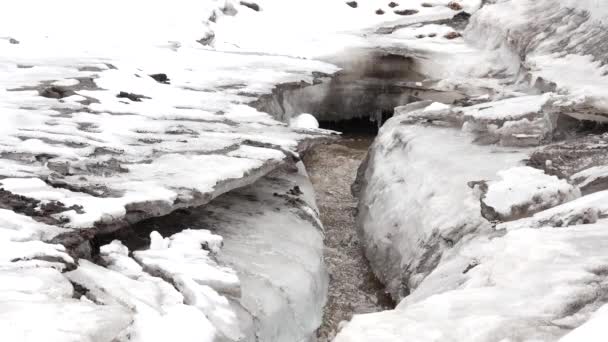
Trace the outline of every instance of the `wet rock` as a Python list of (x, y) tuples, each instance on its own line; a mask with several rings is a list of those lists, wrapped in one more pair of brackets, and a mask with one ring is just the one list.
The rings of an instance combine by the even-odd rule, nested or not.
[(462, 5), (460, 3), (453, 1), (449, 3), (448, 2), (447, 7), (455, 11), (459, 11), (463, 9)]
[(240, 5), (247, 7), (257, 12), (261, 11), (260, 10), (260, 6), (257, 3), (245, 1), (240, 1)]
[(163, 84), (170, 84), (170, 80), (167, 75), (168, 74), (160, 73), (158, 74), (154, 74), (148, 75), (156, 81)]
[(355, 1), (350, 1), (345, 3), (352, 8), (356, 8), (358, 7), (358, 3)]
[(141, 102), (143, 98), (144, 99), (150, 99), (150, 98), (143, 95), (121, 91), (117, 96), (119, 98), (126, 98), (132, 101), (137, 102)]
[(63, 87), (57, 86), (50, 86), (52, 87), (45, 88), (39, 91), (40, 96), (47, 97), (45, 98), (61, 99), (67, 97), (72, 96), (76, 94), (73, 90)]
[(398, 15), (406, 16), (413, 15), (419, 13), (419, 11), (414, 9), (405, 9), (403, 10), (395, 10), (394, 13)]
[(203, 45), (203, 46), (207, 46), (213, 43), (213, 42), (215, 38), (215, 34), (212, 32), (208, 32), (204, 37), (196, 41), (199, 43)]
[(453, 31), (444, 35), (444, 39), (445, 38), (450, 40), (462, 37), (462, 34), (458, 32)]
[(13, 194), (0, 186), (0, 209), (7, 209), (33, 218), (34, 220), (48, 224), (61, 225), (62, 220), (54, 218), (53, 215), (72, 210), (82, 213), (82, 207), (75, 205), (68, 207), (58, 201), (50, 201), (44, 202), (24, 196)]

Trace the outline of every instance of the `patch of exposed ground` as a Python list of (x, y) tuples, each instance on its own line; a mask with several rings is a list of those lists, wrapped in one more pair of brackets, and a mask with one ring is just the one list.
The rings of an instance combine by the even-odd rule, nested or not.
[(325, 229), (325, 260), (330, 276), (328, 299), (325, 309), (323, 323), (317, 332), (319, 342), (326, 342), (332, 340), (341, 321), (350, 320), (354, 314), (375, 312), (393, 308), (394, 304), (388, 295), (384, 291), (384, 287), (375, 277), (365, 256), (355, 228), (355, 210), (357, 201), (350, 192), (350, 186), (354, 182), (357, 170), (373, 138), (367, 135), (366, 137), (346, 137), (333, 144), (320, 145), (307, 152), (304, 160), (317, 195), (317, 202)]

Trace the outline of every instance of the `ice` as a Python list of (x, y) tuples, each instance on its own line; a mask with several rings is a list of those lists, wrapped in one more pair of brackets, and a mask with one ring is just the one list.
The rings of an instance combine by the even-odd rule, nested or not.
[(546, 341), (557, 340), (569, 331), (568, 326), (579, 325), (604, 302), (602, 287), (605, 281), (600, 270), (605, 269), (608, 259), (600, 252), (608, 241), (604, 221), (597, 224), (571, 227), (566, 229), (524, 229), (511, 232), (500, 238), (479, 237), (461, 244), (455, 252), (442, 260), (442, 265), (420, 285), (417, 290), (394, 310), (368, 315), (357, 316), (341, 332), (335, 341), (403, 341), (406, 337), (420, 341), (472, 341), (533, 340)]
[(187, 215), (177, 212), (166, 217), (145, 222), (135, 228), (139, 231), (158, 230), (180, 231), (164, 239), (169, 245), (164, 248), (135, 251), (134, 256), (150, 271), (172, 281), (184, 296), (186, 303), (200, 308), (219, 331), (234, 339), (241, 333), (244, 341), (309, 341), (320, 324), (327, 286), (327, 274), (322, 260), (323, 236), (311, 186), (302, 164), (298, 163), (298, 168), (278, 170), (252, 185), (223, 195), (204, 207), (189, 211)]
[(601, 165), (599, 166), (594, 166), (581, 171), (571, 176), (572, 181), (578, 186), (582, 189), (588, 188), (593, 189), (594, 183), (605, 182), (608, 177), (608, 165)]
[(517, 165), (526, 156), (523, 152), (495, 146), (481, 146), (470, 144), (473, 138), (470, 134), (451, 128), (417, 126), (399, 123), (405, 116), (395, 116), (384, 125), (370, 151), (366, 168), (359, 175), (359, 181), (365, 189), (360, 195), (359, 211), (357, 223), (366, 245), (366, 254), (381, 281), (385, 282), (393, 298), (400, 299), (417, 287), (419, 281), (433, 269), (443, 251), (459, 241), (466, 234), (489, 229), (489, 224), (481, 215), (479, 199), (473, 190), (468, 187), (466, 183), (480, 179), (491, 180), (496, 178), (496, 172), (503, 168)]

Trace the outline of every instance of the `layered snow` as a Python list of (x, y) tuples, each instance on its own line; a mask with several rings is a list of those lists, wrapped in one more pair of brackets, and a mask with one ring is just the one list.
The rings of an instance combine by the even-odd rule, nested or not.
[[(587, 99), (596, 107), (605, 110), (607, 104), (604, 90), (607, 86), (605, 72), (605, 50), (603, 42), (606, 38), (606, 20), (608, 16), (604, 5), (597, 1), (561, 1), (557, 3), (549, 0), (513, 0), (497, 2), (484, 7), (472, 18), (472, 23), (467, 30), (466, 38), (469, 42), (485, 49), (497, 51), (505, 59), (522, 66), (523, 72), (530, 73), (533, 79), (541, 78), (544, 83), (552, 83), (559, 89)], [(605, 116), (598, 116), (594, 119), (605, 121)]]
[(413, 126), (399, 123), (405, 116), (395, 116), (384, 125), (370, 150), (366, 168), (358, 178), (365, 190), (360, 194), (358, 225), (366, 245), (366, 254), (380, 279), (395, 299), (400, 299), (417, 287), (419, 282), (433, 269), (443, 250), (448, 249), (466, 234), (489, 229), (489, 223), (482, 217), (477, 194), (467, 186), (468, 182), (483, 179), (487, 180), (496, 179), (496, 173), (501, 169), (517, 165), (526, 157), (524, 153), (501, 147), (472, 145), (473, 135), (450, 128)]
[[(164, 227), (169, 230), (190, 227), (168, 238), (153, 232), (150, 249), (134, 252), (134, 258), (141, 262), (145, 270), (171, 280), (184, 296), (185, 303), (201, 308), (216, 328), (231, 341), (309, 341), (320, 324), (327, 288), (327, 275), (323, 261), (323, 234), (315, 203), (311, 185), (301, 163), (298, 171), (276, 171), (251, 186), (223, 195), (206, 206), (185, 214), (178, 212), (137, 226), (138, 231)], [(218, 235), (222, 237), (220, 241), (209, 239)], [(213, 230), (211, 236), (205, 229)], [(203, 239), (204, 250), (200, 248)]]
[(608, 261), (601, 251), (606, 247), (607, 239), (604, 221), (593, 225), (577, 226), (566, 229), (526, 229), (510, 232), (500, 238), (478, 237), (460, 245), (449, 257), (445, 257), (435, 272), (427, 278), (413, 294), (401, 303), (396, 310), (356, 317), (342, 331), (335, 341), (402, 341), (406, 338), (422, 341), (487, 341), (520, 340), (556, 341), (571, 329), (583, 323), (605, 300), (604, 286), (605, 278), (602, 273)]
[[(235, 4), (224, 1), (184, 1), (178, 6), (158, 2), (136, 1), (126, 5), (117, 1), (105, 3), (92, 18), (87, 9), (70, 0), (50, 7), (47, 2), (31, 0), (8, 6), (3, 10), (0, 31), (0, 43), (3, 53), (0, 59), (0, 107), (4, 118), (0, 141), (2, 187), (14, 193), (45, 201), (52, 199), (70, 206), (74, 204), (84, 207), (79, 211), (66, 211), (57, 215), (64, 227), (81, 228), (123, 225), (143, 218), (165, 214), (178, 207), (203, 204), (219, 194), (250, 183), (286, 160), (290, 153), (297, 152), (303, 142), (324, 134), (320, 131), (296, 133), (267, 114), (259, 112), (247, 105), (282, 82), (313, 82), (313, 71), (333, 74), (338, 68), (326, 63), (280, 56), (217, 51), (197, 41), (213, 34), (214, 21), (233, 12)], [(36, 21), (35, 27), (22, 22), (24, 16)], [(146, 16), (132, 15), (145, 6)], [(31, 17), (31, 8), (44, 15)], [(122, 8), (119, 15), (112, 8)]]

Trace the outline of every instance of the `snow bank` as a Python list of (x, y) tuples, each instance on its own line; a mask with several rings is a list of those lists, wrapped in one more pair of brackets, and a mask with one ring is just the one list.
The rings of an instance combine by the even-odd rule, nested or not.
[(608, 240), (604, 221), (597, 224), (558, 229), (547, 228), (538, 230), (525, 229), (507, 233), (504, 237), (489, 238), (484, 236), (472, 239), (457, 246), (451, 255), (442, 258), (442, 264), (420, 286), (417, 290), (394, 310), (375, 314), (358, 316), (342, 330), (335, 341), (374, 341), (385, 342), (412, 339), (418, 341), (471, 341), (524, 340), (556, 341), (573, 327), (582, 324), (589, 315), (605, 302), (605, 278), (602, 274), (608, 260), (600, 251), (606, 247)]
[[(606, 20), (608, 16), (604, 6), (597, 1), (562, 1), (558, 3), (548, 0), (513, 0), (498, 2), (485, 6), (474, 15), (466, 34), (467, 41), (485, 49), (496, 51), (512, 64), (521, 66), (523, 73), (530, 73), (532, 81), (539, 80), (546, 84), (552, 83), (558, 89), (589, 100), (593, 106), (604, 113), (608, 105), (604, 90), (608, 84), (605, 74), (605, 49), (603, 43), (606, 39)], [(605, 115), (593, 117), (597, 120), (606, 121)]]
[[(236, 340), (240, 333), (242, 340), (281, 341), (309, 341), (320, 324), (327, 288), (327, 275), (323, 261), (323, 235), (311, 185), (301, 163), (298, 172), (286, 170), (274, 172), (252, 185), (223, 195), (204, 207), (185, 213), (177, 212), (162, 218), (142, 222), (135, 230), (138, 234), (152, 230), (181, 231), (180, 227), (188, 229), (164, 239), (158, 235), (153, 240), (154, 248), (134, 252), (135, 258), (140, 261), (146, 270), (172, 281), (185, 297), (185, 303), (201, 308), (215, 327), (232, 340)], [(237, 283), (233, 283), (234, 276), (238, 276)], [(237, 320), (226, 320), (234, 316)]]
[(396, 116), (389, 120), (382, 128), (368, 155), (367, 166), (360, 171), (359, 182), (363, 189), (359, 196), (357, 224), (365, 244), (366, 253), (379, 279), (387, 285), (388, 290), (394, 298), (400, 299), (416, 288), (421, 280), (434, 269), (443, 252), (449, 249), (466, 234), (489, 229), (489, 224), (481, 215), (478, 195), (467, 186), (468, 182), (480, 179), (494, 180), (497, 170), (516, 165), (524, 158), (525, 154), (500, 147), (471, 145), (473, 135), (450, 128), (416, 126), (399, 123), (405, 116)]

